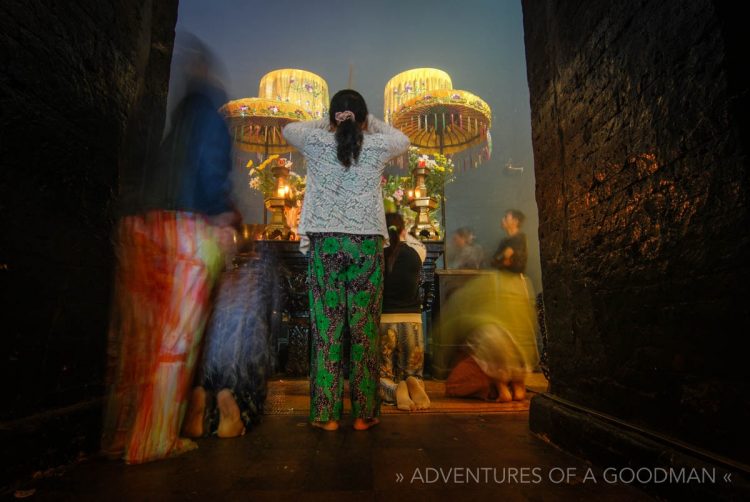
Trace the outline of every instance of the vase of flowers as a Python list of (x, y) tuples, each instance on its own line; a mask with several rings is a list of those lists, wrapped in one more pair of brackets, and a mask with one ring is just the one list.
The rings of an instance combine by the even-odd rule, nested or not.
[(421, 154), (418, 148), (412, 147), (409, 151), (409, 162), (413, 180), (414, 189), (410, 196), (409, 206), (417, 213), (411, 232), (418, 237), (425, 239), (437, 239), (440, 235), (439, 225), (436, 217), (440, 209), (443, 214), (441, 220), (444, 220), (444, 209), (445, 199), (444, 190), (445, 184), (452, 182), (454, 169), (452, 160), (444, 155), (436, 154), (431, 155)]
[(271, 155), (258, 165), (254, 166), (252, 159), (247, 163), (249, 182), (250, 188), (257, 190), (262, 193), (265, 201), (273, 196), (276, 189), (276, 179), (273, 174), (272, 170), (272, 166), (278, 163), (279, 155)]
[(403, 214), (409, 205), (409, 192), (414, 192), (411, 188), (412, 180), (410, 176), (400, 176), (390, 175), (381, 179), (384, 205), (386, 212), (398, 212)]
[(264, 233), (264, 237), (268, 239), (280, 239), (284, 240), (292, 238), (297, 234), (291, 230), (295, 227), (287, 222), (295, 220), (288, 217), (287, 212), (298, 207), (298, 188), (305, 185), (301, 177), (291, 171), (293, 163), (289, 160), (274, 154), (257, 166), (253, 168), (252, 161), (248, 162), (249, 186), (263, 193), (265, 207), (271, 211), (271, 220)]

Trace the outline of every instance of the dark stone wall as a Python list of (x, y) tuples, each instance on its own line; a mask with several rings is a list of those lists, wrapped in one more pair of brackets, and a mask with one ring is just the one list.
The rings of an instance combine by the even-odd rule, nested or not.
[(523, 0), (524, 21), (540, 226), (539, 233), (548, 334), (551, 393), (583, 406), (742, 461), (750, 460), (747, 433), (740, 434), (739, 424), (750, 421), (750, 395), (747, 376), (748, 298), (748, 204), (747, 111), (748, 85), (737, 44), (743, 30), (738, 9), (707, 0), (575, 2)]
[(0, 386), (4, 401), (0, 409), (3, 437), (19, 439), (13, 428), (31, 415), (52, 416), (55, 409), (80, 410), (81, 404), (101, 397), (113, 258), (110, 236), (114, 219), (119, 173), (137, 173), (149, 151), (157, 147), (162, 130), (178, 0), (139, 0), (128, 2), (109, 0), (86, 0), (70, 2), (4, 0), (0, 6), (0, 165), (0, 301), (2, 305)]

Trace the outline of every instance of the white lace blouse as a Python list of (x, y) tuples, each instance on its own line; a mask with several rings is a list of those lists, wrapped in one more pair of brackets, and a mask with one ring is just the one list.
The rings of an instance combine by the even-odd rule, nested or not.
[(406, 152), (409, 146), (409, 139), (401, 132), (370, 115), (358, 162), (352, 164), (348, 170), (337, 160), (337, 147), (334, 133), (329, 131), (329, 119), (291, 123), (284, 127), (283, 134), (287, 142), (298, 149), (307, 161), (307, 176), (305, 193), (298, 231), (300, 238), (300, 251), (306, 254), (309, 247), (308, 233), (327, 232), (368, 235), (382, 235), (388, 241), (381, 187), (381, 178), (386, 164), (390, 159)]

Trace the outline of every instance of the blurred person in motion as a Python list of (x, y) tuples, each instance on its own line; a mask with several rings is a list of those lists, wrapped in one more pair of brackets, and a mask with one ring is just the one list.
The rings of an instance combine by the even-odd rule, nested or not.
[(207, 48), (193, 36), (185, 34), (175, 42), (175, 61), (185, 76), (184, 94), (171, 115), (171, 126), (154, 160), (149, 161), (139, 181), (122, 188), (122, 200), (127, 200), (116, 231), (117, 270), (108, 344), (108, 390), (102, 438), (102, 449), (109, 457), (119, 457), (132, 464), (163, 458), (194, 448), (195, 444), (179, 435), (207, 318), (212, 291), (235, 236), (233, 226), (237, 218), (229, 199), (230, 188), (228, 178), (231, 165), (231, 142), (227, 127), (217, 110), (227, 99), (212, 70), (215, 62)]
[(222, 438), (240, 437), (251, 425), (258, 423), (263, 413), (268, 387), (268, 380), (273, 368), (270, 336), (276, 319), (272, 313), (281, 311), (281, 272), (274, 256), (267, 248), (253, 243), (251, 250), (239, 256), (235, 264), (223, 273), (217, 288), (215, 304), (206, 329), (203, 357), (198, 371), (197, 386), (193, 389), (182, 434), (189, 437), (212, 435)]
[(501, 402), (518, 401), (525, 399), (526, 393), (525, 382), (527, 374), (537, 366), (538, 354), (536, 341), (537, 327), (534, 297), (530, 281), (525, 275), (504, 271), (488, 271), (483, 272), (453, 293), (441, 311), (438, 328), (447, 342), (459, 348), (454, 360), (458, 360), (446, 381), (446, 395), (457, 397), (473, 397)]
[(386, 214), (390, 244), (385, 250), (384, 294), (380, 330), (381, 355), (380, 388), (381, 399), (388, 404), (395, 404), (400, 410), (409, 411), (426, 409), (430, 407), (430, 400), (424, 389), (423, 375), (424, 357), (424, 344), (421, 314), (420, 282), (423, 259), (417, 251), (406, 242), (407, 234), (403, 217), (397, 213)]
[(343, 408), (343, 359), (342, 334), (348, 321), (351, 339), (349, 387), (350, 386), (354, 430), (366, 430), (379, 423), (380, 404), (378, 394), (380, 348), (378, 339), (383, 289), (383, 248), (388, 236), (380, 181), (386, 164), (390, 159), (407, 151), (409, 140), (404, 134), (370, 115), (363, 97), (355, 90), (338, 91), (332, 98), (327, 119), (316, 121), (291, 123), (283, 129), (284, 138), (302, 153), (307, 162), (307, 185), (298, 229), (301, 252), (310, 252), (308, 278), (312, 347), (310, 388), (311, 392), (310, 425), (329, 431), (338, 430)]
[(467, 227), (461, 227), (454, 232), (452, 240), (452, 247), (450, 268), (455, 269), (478, 269), (482, 268), (484, 261), (484, 251), (481, 246), (475, 242), (476, 237), (473, 231)]
[(525, 218), (522, 212), (510, 208), (503, 216), (502, 225), (508, 235), (500, 244), (492, 260), (492, 264), (498, 271), (485, 271), (453, 294), (442, 311), (439, 328), (461, 348), (463, 356), (452, 370), (446, 382), (446, 394), (450, 396), (494, 399), (499, 402), (518, 401), (525, 399), (526, 393), (525, 383), (526, 377), (538, 364), (538, 325), (535, 307), (535, 297), (530, 279), (524, 275), (527, 259), (526, 236), (519, 230)]

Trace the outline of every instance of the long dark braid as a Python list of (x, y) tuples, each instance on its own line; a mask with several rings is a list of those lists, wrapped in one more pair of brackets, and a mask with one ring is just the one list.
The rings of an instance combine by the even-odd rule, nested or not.
[(386, 222), (388, 229), (390, 245), (384, 249), (384, 256), (386, 267), (386, 274), (391, 272), (394, 264), (396, 260), (401, 242), (400, 237), (405, 225), (403, 217), (398, 213), (386, 213)]

